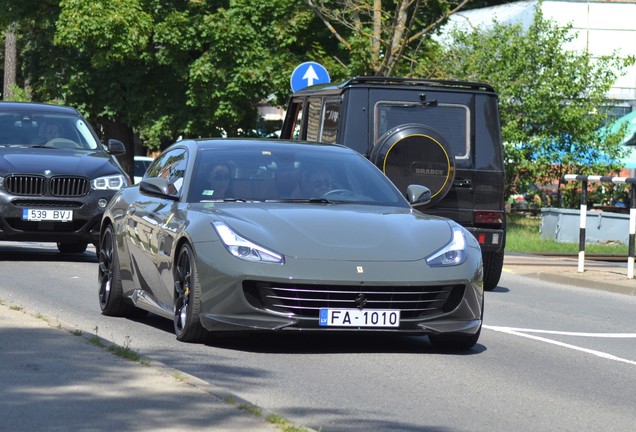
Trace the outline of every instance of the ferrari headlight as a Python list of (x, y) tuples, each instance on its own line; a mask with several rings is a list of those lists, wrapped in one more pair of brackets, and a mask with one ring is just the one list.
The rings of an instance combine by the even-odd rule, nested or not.
[(116, 174), (118, 175), (105, 176), (97, 178), (91, 181), (91, 188), (95, 190), (119, 190), (128, 185), (124, 176), (120, 174)]
[(284, 257), (276, 252), (269, 250), (242, 237), (231, 229), (229, 226), (222, 222), (216, 221), (213, 225), (223, 243), (230, 253), (236, 257), (248, 261), (257, 262), (284, 263)]
[(467, 258), (466, 243), (466, 239), (463, 230), (458, 227), (452, 227), (452, 239), (450, 243), (427, 258), (426, 261), (431, 267), (437, 267), (456, 266), (465, 262)]

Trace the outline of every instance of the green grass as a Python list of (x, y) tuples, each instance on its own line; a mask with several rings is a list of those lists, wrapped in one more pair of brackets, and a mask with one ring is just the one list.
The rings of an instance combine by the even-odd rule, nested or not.
[[(542, 240), (540, 232), (541, 216), (531, 216), (515, 214), (508, 214), (508, 227), (506, 241), (506, 252), (544, 253), (573, 254), (578, 254), (578, 241), (575, 243), (559, 243), (553, 240)], [(585, 254), (628, 255), (628, 246), (624, 245), (587, 243), (585, 247)]]

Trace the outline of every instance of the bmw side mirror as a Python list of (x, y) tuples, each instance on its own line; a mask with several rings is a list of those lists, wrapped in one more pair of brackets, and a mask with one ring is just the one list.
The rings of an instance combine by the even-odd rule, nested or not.
[(432, 193), (429, 188), (421, 185), (414, 184), (407, 186), (407, 198), (410, 204), (424, 204), (430, 201)]
[(121, 155), (126, 153), (126, 149), (124, 144), (120, 141), (115, 139), (109, 139), (108, 142), (108, 153), (114, 155)]

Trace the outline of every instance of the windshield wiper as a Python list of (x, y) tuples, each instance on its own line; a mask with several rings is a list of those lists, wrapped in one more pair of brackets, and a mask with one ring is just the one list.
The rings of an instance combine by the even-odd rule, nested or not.
[(253, 200), (248, 200), (240, 198), (220, 198), (216, 199), (200, 200), (199, 202), (205, 203), (214, 202), (259, 202), (261, 201)]
[(264, 202), (270, 202), (291, 203), (308, 203), (329, 204), (333, 204), (341, 201), (334, 201), (323, 198), (296, 198), (292, 199), (281, 199), (267, 200)]

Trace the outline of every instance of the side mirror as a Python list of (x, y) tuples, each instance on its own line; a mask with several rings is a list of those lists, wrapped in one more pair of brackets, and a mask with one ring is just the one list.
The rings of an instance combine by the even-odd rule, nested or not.
[(432, 197), (432, 194), (429, 188), (425, 186), (414, 184), (407, 186), (407, 198), (410, 204), (424, 204), (430, 201)]
[(167, 199), (178, 200), (178, 195), (174, 193), (174, 186), (167, 180), (163, 178), (157, 177), (151, 177), (143, 180), (139, 184), (140, 191), (150, 195), (162, 197)]
[(120, 141), (115, 139), (109, 139), (108, 142), (108, 153), (114, 155), (121, 155), (126, 153), (126, 149), (124, 144)]

